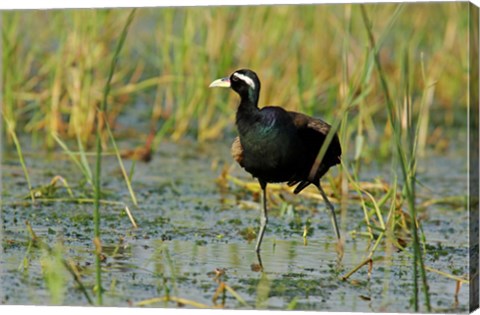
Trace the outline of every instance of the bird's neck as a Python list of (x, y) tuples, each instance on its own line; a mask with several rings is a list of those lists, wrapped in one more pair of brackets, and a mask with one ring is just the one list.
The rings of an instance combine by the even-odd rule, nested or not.
[(236, 117), (237, 125), (241, 122), (246, 123), (255, 121), (257, 116), (261, 114), (258, 107), (258, 93), (248, 92), (250, 93), (241, 96), (241, 100), (239, 105), (237, 111)]
[(251, 138), (260, 136), (264, 137), (267, 135), (274, 135), (275, 133), (276, 111), (268, 110), (260, 110), (258, 107), (258, 94), (252, 98), (242, 97), (241, 101), (236, 114), (236, 124), (241, 140), (246, 141)]
[(258, 110), (258, 102), (260, 93), (260, 89), (255, 90), (251, 89), (249, 89), (244, 93), (242, 93), (240, 106), (257, 108)]

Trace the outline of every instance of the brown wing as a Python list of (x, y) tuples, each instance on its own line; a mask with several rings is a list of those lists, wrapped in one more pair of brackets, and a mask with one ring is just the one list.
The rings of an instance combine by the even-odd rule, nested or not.
[[(297, 128), (304, 131), (306, 136), (313, 136), (323, 142), (327, 135), (331, 129), (331, 126), (327, 123), (320, 119), (311, 117), (301, 113), (288, 111), (289, 115), (291, 116), (294, 123)], [(329, 153), (333, 154), (332, 158), (332, 162), (340, 163), (341, 149), (340, 143), (337, 135), (335, 135), (332, 140), (329, 146)]]
[[(312, 142), (323, 143), (332, 126), (320, 119), (315, 118), (296, 112), (288, 112), (292, 119), (294, 124), (301, 133), (304, 139), (308, 139), (307, 142), (314, 143)], [(336, 134), (330, 144), (327, 153), (317, 171), (318, 178), (321, 178), (328, 170), (333, 165), (340, 163), (341, 149), (340, 143)], [(310, 184), (313, 183), (306, 179), (302, 180), (295, 180), (288, 183), (289, 186), (293, 186), (298, 185), (293, 192), (297, 194)], [(319, 147), (315, 149), (311, 148), (312, 159), (314, 159), (318, 153)]]
[(329, 124), (320, 119), (311, 117), (301, 113), (288, 111), (289, 115), (291, 116), (295, 126), (300, 129), (305, 128), (311, 129), (320, 133), (326, 136), (331, 128)]
[(231, 152), (232, 156), (236, 162), (237, 162), (241, 165), (242, 165), (243, 157), (243, 148), (240, 142), (240, 141), (239, 137), (236, 137), (233, 142), (231, 148)]

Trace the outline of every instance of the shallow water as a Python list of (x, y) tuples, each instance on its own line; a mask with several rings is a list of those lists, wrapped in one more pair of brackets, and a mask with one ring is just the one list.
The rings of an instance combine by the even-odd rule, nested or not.
[[(278, 206), (272, 206), (261, 257), (264, 269), (260, 273), (253, 241), (247, 241), (242, 232), (249, 228), (257, 229), (259, 220), (258, 204), (251, 194), (232, 184), (223, 190), (215, 181), (225, 163), (230, 163), (229, 144), (221, 143), (200, 146), (190, 143), (178, 144), (162, 143), (151, 163), (136, 163), (133, 186), (139, 201), (138, 209), (132, 206), (115, 157), (105, 157), (103, 183), (108, 199), (128, 203), (140, 228), (134, 229), (120, 205), (106, 205), (102, 207), (102, 246), (106, 258), (103, 264), (104, 305), (129, 306), (144, 300), (168, 294), (214, 307), (213, 298), (217, 289), (216, 270), (224, 273), (220, 279), (237, 292), (244, 303), (227, 291), (223, 300), (221, 294), (215, 304), (228, 308), (253, 308), (318, 310), (327, 311), (376, 311), (399, 312), (412, 310), (412, 263), (406, 252), (377, 250), (370, 278), (367, 267), (362, 268), (345, 282), (339, 278), (362, 261), (372, 245), (369, 239), (359, 236), (355, 237), (349, 232), (364, 229), (363, 213), (359, 204), (350, 203), (340, 225), (345, 239), (343, 260), (339, 261), (336, 249), (336, 242), (324, 204), (296, 197), (294, 202), (316, 211), (279, 211)], [(6, 152), (3, 158), (2, 172), (3, 188), (2, 194), (3, 252), (0, 261), (1, 304), (52, 304), (43, 276), (41, 262), (44, 254), (40, 248), (28, 250), (29, 234), (25, 224), (27, 219), (37, 236), (53, 247), (58, 243), (63, 244), (64, 256), (73, 259), (82, 271), (82, 281), (93, 299), (94, 273), (92, 205), (62, 202), (37, 202), (34, 206), (21, 197), (28, 195), (23, 173), (14, 153)], [(427, 265), (450, 274), (462, 276), (468, 274), (468, 213), (464, 206), (454, 207), (448, 204), (435, 204), (420, 214), (429, 250), (425, 258)], [(419, 164), (419, 196), (429, 195), (433, 198), (466, 194), (466, 162), (460, 159), (464, 155), (456, 153), (429, 158), (427, 163)], [(57, 174), (67, 179), (76, 195), (85, 190), (78, 186), (81, 174), (64, 154), (39, 155), (34, 152), (27, 152), (27, 163), (34, 186), (45, 185)], [(468, 286), (464, 285), (455, 299), (456, 281), (428, 271), (428, 276), (433, 310), (437, 312), (462, 312), (468, 310)], [(63, 305), (87, 305), (87, 300), (67, 273)], [(314, 232), (304, 244), (302, 227), (309, 219)], [(389, 176), (389, 164), (368, 176), (381, 177), (383, 171)], [(249, 175), (236, 167), (234, 174), (248, 181)], [(148, 306), (177, 307), (174, 302), (160, 302)], [(57, 197), (67, 197), (66, 189), (58, 188)], [(126, 160), (127, 170), (132, 162)]]

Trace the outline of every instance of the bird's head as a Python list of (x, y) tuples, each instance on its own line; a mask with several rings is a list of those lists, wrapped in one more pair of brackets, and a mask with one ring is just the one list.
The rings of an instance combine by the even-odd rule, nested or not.
[(251, 70), (247, 69), (242, 69), (234, 72), (228, 77), (218, 79), (212, 82), (208, 87), (224, 87), (231, 88), (235, 91), (242, 97), (246, 96), (248, 97), (253, 96), (257, 99), (260, 89), (260, 82), (256, 73)]

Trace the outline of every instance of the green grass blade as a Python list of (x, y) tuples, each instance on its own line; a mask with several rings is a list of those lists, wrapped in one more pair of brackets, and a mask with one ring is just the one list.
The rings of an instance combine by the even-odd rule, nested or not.
[(14, 126), (10, 120), (5, 117), (5, 115), (2, 115), (7, 126), (7, 129), (10, 135), (14, 142), (15, 148), (16, 148), (20, 163), (21, 164), (28, 187), (30, 195), (33, 203), (35, 201), (35, 197), (33, 191), (31, 182), (24, 158), (21, 146), (14, 129)]
[(75, 153), (71, 151), (65, 143), (60, 139), (56, 133), (52, 132), (51, 135), (53, 138), (58, 144), (67, 154), (70, 158), (78, 167), (82, 172), (86, 180), (89, 184), (93, 186), (92, 176), (90, 168), (86, 160), (85, 154), (81, 154), (81, 160), (78, 159)]
[(131, 197), (132, 201), (135, 206), (138, 206), (137, 198), (136, 197), (131, 184), (131, 178), (128, 174), (123, 163), (122, 158), (110, 127), (107, 121), (106, 120), (104, 121), (106, 128), (106, 129), (111, 140), (114, 150), (116, 156), (124, 178)]

